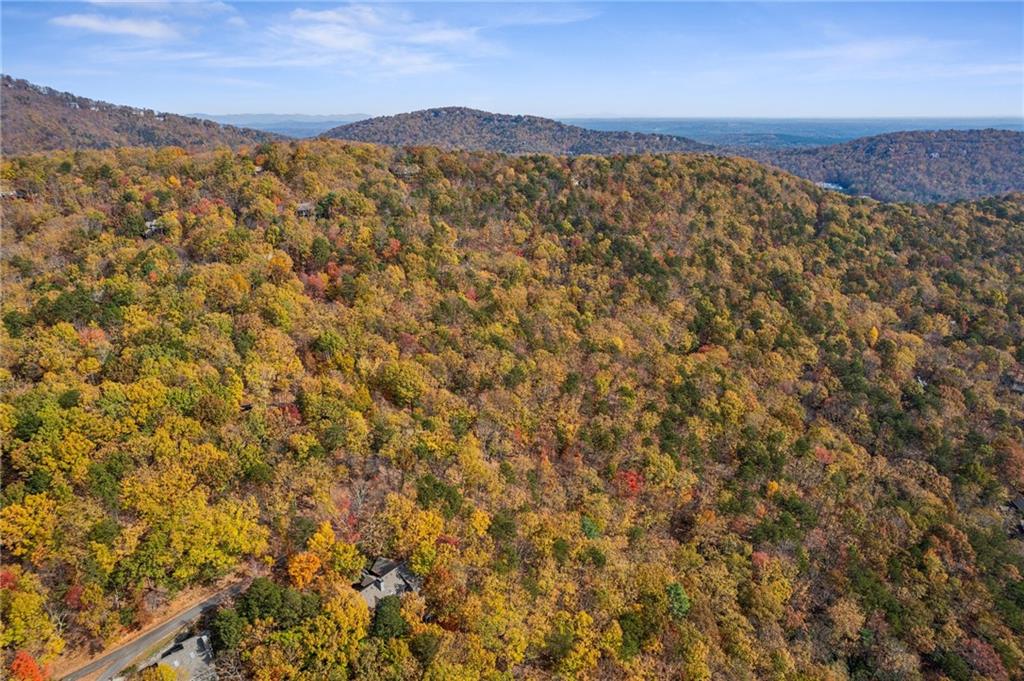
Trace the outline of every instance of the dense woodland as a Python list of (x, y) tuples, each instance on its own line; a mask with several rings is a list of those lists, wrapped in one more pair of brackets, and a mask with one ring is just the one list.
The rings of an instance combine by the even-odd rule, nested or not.
[(445, 149), (480, 150), (508, 153), (537, 153), (563, 155), (686, 152), (709, 150), (710, 146), (679, 136), (618, 131), (597, 131), (536, 116), (499, 114), (461, 107), (445, 107), (367, 119), (339, 126), (324, 133), (323, 137), (397, 146), (434, 146)]
[(936, 202), (984, 197), (1024, 189), (1024, 133), (990, 129), (898, 132), (858, 139), (844, 143), (808, 149), (777, 149), (760, 151), (737, 148), (734, 153), (771, 163), (790, 172), (813, 180), (839, 184), (852, 194), (862, 194), (886, 201)]
[(179, 146), (187, 148), (213, 148), (217, 146), (235, 146), (268, 141), (279, 137), (271, 133), (221, 124), (208, 120), (107, 103), (73, 95), (4, 75), (0, 78), (2, 150), (5, 155), (29, 153), (34, 151), (80, 148), (107, 148), (125, 146)]
[[(1024, 675), (1024, 555), (1005, 502), (1024, 481), (1024, 399), (1008, 382), (1024, 360), (1024, 195), (922, 208), (847, 197), (749, 161), (698, 155), (563, 158), (384, 148), (325, 141), (190, 154), (179, 149), (58, 152), (3, 161), (4, 229), (0, 433), (4, 457), (0, 644), (17, 679), (69, 650), (100, 646), (148, 619), (172, 594), (247, 566), (267, 573), (211, 621), (220, 657), (255, 679), (806, 679), (1007, 681)], [(349, 585), (364, 563), (380, 554), (404, 560), (423, 580), (423, 590), (369, 612)], [(302, 202), (316, 206), (310, 218), (296, 217)]]

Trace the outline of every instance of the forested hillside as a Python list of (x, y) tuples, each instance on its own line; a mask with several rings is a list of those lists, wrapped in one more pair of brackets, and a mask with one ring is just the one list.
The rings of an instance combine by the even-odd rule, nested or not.
[(562, 155), (679, 152), (707, 150), (711, 147), (683, 137), (618, 131), (599, 131), (566, 124), (550, 119), (533, 116), (499, 114), (461, 107), (446, 107), (367, 119), (336, 127), (324, 133), (323, 137), (397, 146), (434, 146), (446, 149), (481, 150), (509, 153), (542, 153)]
[[(681, 152), (701, 152), (748, 157), (774, 165), (805, 178), (837, 184), (847, 192), (886, 201), (931, 202), (952, 201), (1024, 191), (1024, 133), (1002, 130), (957, 130), (901, 132), (859, 139), (846, 143), (799, 150), (740, 147), (717, 147), (672, 135), (586, 129), (542, 117), (498, 114), (459, 107), (447, 107), (363, 120), (332, 128), (324, 137), (396, 146), (434, 146), (450, 150), (491, 151), (516, 154), (543, 153), (569, 156)], [(261, 143), (279, 137), (272, 133), (218, 124), (211, 121), (97, 102), (4, 76), (0, 93), (2, 100), (2, 148), (5, 155), (47, 150), (131, 146), (180, 146), (193, 149)]]
[(989, 130), (956, 130), (900, 132), (863, 138), (844, 143), (803, 150), (759, 150), (736, 148), (735, 153), (771, 163), (802, 177), (837, 184), (854, 194), (865, 194), (881, 200), (931, 202), (976, 198), (1024, 190), (1024, 132)]
[[(220, 657), (256, 679), (1018, 679), (1024, 674), (1024, 557), (1007, 501), (1024, 483), (1024, 399), (1014, 382), (1024, 357), (1024, 196), (929, 207), (880, 204), (844, 196), (752, 162), (699, 155), (564, 158), (382, 148), (325, 141), (192, 154), (175, 149), (63, 152), (4, 160), (1, 438), (5, 465), (0, 514), (0, 646), (19, 671), (79, 647), (103, 645), (186, 585), (208, 582), (251, 560), (271, 572), (212, 621)], [(379, 554), (403, 560), (424, 581), (422, 590), (371, 614), (349, 585), (364, 563)]]
[(807, 149), (768, 149), (749, 147), (716, 147), (678, 136), (587, 129), (533, 116), (511, 116), (461, 108), (441, 108), (359, 121), (330, 130), (323, 136), (396, 146), (427, 145), (450, 149), (499, 151), (505, 153), (548, 153), (568, 155), (697, 151), (754, 158), (815, 181), (837, 184), (849, 193), (887, 201), (934, 202), (976, 198), (1024, 190), (1024, 133), (1002, 130), (954, 130), (901, 132), (857, 139), (850, 142)]
[(212, 121), (101, 102), (40, 86), (4, 75), (0, 84), (0, 129), (2, 133), (2, 152), (7, 155), (59, 149), (92, 148), (106, 148), (122, 146), (179, 146), (190, 148), (240, 145), (268, 141), (277, 137), (271, 133), (219, 124)]

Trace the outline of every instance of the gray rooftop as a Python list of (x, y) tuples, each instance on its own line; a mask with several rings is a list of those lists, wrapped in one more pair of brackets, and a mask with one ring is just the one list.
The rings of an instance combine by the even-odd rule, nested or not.
[(399, 595), (409, 592), (417, 592), (420, 587), (419, 579), (401, 563), (384, 557), (377, 557), (369, 569), (364, 570), (360, 580), (353, 585), (371, 609), (375, 608), (378, 601), (386, 596)]

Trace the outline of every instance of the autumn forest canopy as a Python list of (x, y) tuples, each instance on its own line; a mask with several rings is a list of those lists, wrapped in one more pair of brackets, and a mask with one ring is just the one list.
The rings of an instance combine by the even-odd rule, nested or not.
[[(947, 202), (1024, 191), (1024, 131), (998, 129), (905, 131), (859, 138), (845, 143), (798, 149), (708, 145), (677, 135), (590, 129), (535, 116), (509, 115), (459, 107), (442, 107), (357, 121), (327, 130), (322, 137), (401, 147), (431, 146), (449, 150), (489, 151), (513, 154), (598, 155), (692, 152), (752, 158), (852, 195), (861, 195), (884, 201)], [(281, 137), (264, 131), (217, 124), (212, 121), (92, 100), (4, 75), (0, 80), (2, 149), (8, 156), (42, 151), (139, 146), (178, 146), (190, 150), (264, 143)]]
[[(1010, 681), (1024, 675), (1024, 554), (1010, 502), (1024, 481), (1024, 194), (937, 205), (888, 204), (845, 196), (749, 160), (693, 154), (557, 157), (318, 142), (263, 143), (232, 151), (187, 152), (178, 148), (60, 151), (4, 159), (0, 428), (4, 464), (0, 516), (0, 636), (5, 666), (18, 679), (72, 651), (101, 650), (183, 591), (244, 570), (260, 577), (208, 618), (218, 656), (254, 679), (773, 679)], [(350, 585), (377, 555), (401, 560), (423, 585), (370, 611)]]

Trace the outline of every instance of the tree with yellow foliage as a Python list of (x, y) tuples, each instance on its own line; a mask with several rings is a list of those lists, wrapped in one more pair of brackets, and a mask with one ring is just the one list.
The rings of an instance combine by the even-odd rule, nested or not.
[(27, 495), (21, 503), (9, 504), (0, 510), (0, 540), (13, 556), (25, 556), (34, 563), (41, 563), (51, 551), (57, 526), (56, 502), (46, 494)]
[(352, 581), (356, 580), (363, 567), (365, 560), (358, 550), (355, 545), (345, 542), (336, 539), (331, 523), (324, 521), (310, 538), (307, 544), (307, 550), (318, 558), (325, 567)]
[(173, 667), (166, 664), (161, 663), (147, 667), (142, 670), (134, 677), (135, 681), (178, 681), (179, 676)]
[(288, 561), (288, 573), (297, 588), (303, 589), (309, 585), (321, 567), (321, 560), (315, 553), (308, 551), (303, 551), (292, 556)]
[(0, 621), (3, 625), (0, 629), (0, 647), (27, 650), (35, 657), (45, 662), (51, 660), (63, 651), (65, 644), (57, 625), (46, 609), (46, 598), (42, 583), (36, 575), (16, 567), (12, 569), (5, 569), (0, 575), (5, 585), (0, 590)]

